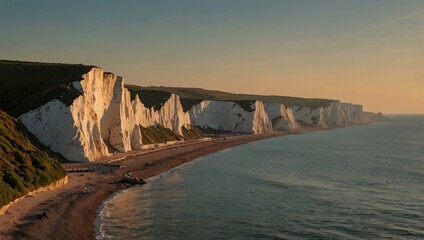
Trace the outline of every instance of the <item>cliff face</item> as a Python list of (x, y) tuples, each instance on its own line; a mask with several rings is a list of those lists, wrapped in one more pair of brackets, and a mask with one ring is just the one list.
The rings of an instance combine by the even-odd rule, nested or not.
[(363, 118), (363, 110), (361, 105), (355, 105), (347, 103), (340, 103), (339, 101), (335, 101), (330, 104), (330, 106), (324, 109), (324, 115), (326, 123), (331, 127), (344, 127), (353, 125), (357, 125), (367, 123), (366, 119)]
[(266, 112), (268, 116), (272, 123), (272, 127), (274, 131), (290, 131), (294, 130), (299, 127), (299, 126), (293, 114), (293, 112), (291, 108), (286, 108), (283, 104), (277, 103), (264, 103), (265, 112)]
[(313, 109), (306, 107), (292, 107), (293, 114), (301, 127), (311, 127), (324, 128), (328, 128), (328, 126), (325, 121), (324, 112), (323, 107), (320, 107)]
[(39, 107), (21, 115), (20, 120), (42, 143), (72, 161), (92, 161), (99, 158), (110, 155), (115, 152), (124, 152), (143, 149), (143, 137), (151, 133), (149, 141), (162, 129), (167, 129), (172, 132), (177, 139), (184, 139), (184, 135), (195, 125), (201, 128), (222, 131), (249, 134), (256, 134), (274, 131), (291, 131), (301, 127), (315, 127), (319, 128), (342, 127), (366, 123), (376, 120), (371, 113), (364, 114), (360, 105), (345, 104), (335, 100), (325, 107), (287, 107), (280, 103), (257, 101), (236, 101), (201, 100), (192, 105), (184, 111), (180, 97), (175, 94), (164, 94), (156, 104), (149, 103), (148, 107), (141, 100), (143, 90), (135, 94), (124, 87), (124, 79), (111, 73), (105, 73), (101, 68), (94, 67), (82, 76), (82, 80), (73, 82), (67, 86), (74, 93), (80, 93), (68, 104), (54, 99)]
[(141, 130), (140, 126), (147, 127), (159, 124), (174, 131), (177, 135), (182, 135), (182, 127), (190, 128), (191, 124), (188, 112), (183, 112), (181, 104), (178, 96), (172, 95), (158, 111), (153, 108), (149, 109), (145, 107), (138, 97), (131, 101), (130, 92), (123, 86), (123, 79), (111, 73), (105, 73), (99, 68), (94, 68), (83, 76), (83, 81), (71, 83), (73, 87), (81, 93), (69, 107), (55, 99), (36, 109), (22, 115), (19, 119), (41, 142), (52, 150), (60, 153), (70, 161), (82, 161), (93, 160), (109, 155), (114, 152), (127, 152), (133, 150), (139, 150), (143, 148)]
[(158, 111), (154, 107), (148, 108), (140, 101), (140, 99), (137, 94), (135, 98), (131, 103), (133, 107), (135, 123), (140, 125), (144, 127), (155, 126), (159, 124), (169, 129), (173, 130), (175, 134), (182, 135), (182, 127), (190, 127), (190, 117), (188, 112), (184, 112), (181, 104), (179, 96), (171, 94), (169, 98)]
[(262, 102), (256, 101), (247, 104), (247, 109), (245, 109), (238, 103), (230, 101), (211, 101), (204, 101), (192, 107), (189, 112), (192, 123), (202, 128), (209, 128), (222, 131), (253, 134), (269, 132), (272, 131), (272, 124), (267, 115), (264, 109), (264, 105)]
[(367, 124), (376, 121), (380, 121), (384, 119), (384, 117), (377, 120), (379, 118), (372, 118), (376, 114), (371, 113), (368, 115), (364, 114), (362, 105), (358, 105), (347, 103), (341, 103), (338, 101), (332, 101), (329, 106), (325, 107), (320, 107), (313, 109), (306, 107), (292, 107), (293, 113), (297, 121), (301, 126), (306, 127), (332, 128), (339, 127), (345, 127), (357, 125)]

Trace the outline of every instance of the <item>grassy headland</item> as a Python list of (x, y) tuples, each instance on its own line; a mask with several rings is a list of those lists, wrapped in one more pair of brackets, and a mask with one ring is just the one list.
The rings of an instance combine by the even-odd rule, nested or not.
[[(158, 87), (154, 86), (150, 87), (143, 87), (132, 85), (126, 85), (125, 87), (129, 89), (133, 93), (139, 92), (145, 94), (156, 92), (162, 92), (161, 95), (171, 94), (175, 94), (180, 96), (184, 111), (188, 111), (192, 106), (197, 104), (204, 100), (229, 101), (234, 101), (244, 109), (248, 109), (250, 105), (248, 107), (247, 104), (256, 100), (266, 102), (280, 103), (286, 106), (302, 106), (311, 108), (324, 107), (328, 106), (333, 100), (329, 99), (307, 98), (284, 96), (269, 95), (269, 96), (246, 94), (238, 94), (212, 90), (208, 90), (197, 88), (167, 87), (162, 86)], [(155, 100), (159, 102), (160, 98)]]
[(0, 60), (0, 109), (6, 112), (13, 117), (17, 117), (29, 111), (39, 107), (54, 99), (57, 99), (66, 104), (71, 104), (73, 100), (79, 96), (79, 92), (72, 87), (72, 82), (82, 80), (82, 75), (90, 71), (93, 66), (73, 64), (40, 63), (36, 62), (27, 62)]
[(0, 199), (0, 207), (7, 204), (15, 199), (20, 197), (31, 191), (49, 184), (64, 177), (67, 174), (60, 164), (46, 153), (35, 147), (18, 129), (17, 120), (0, 110)]

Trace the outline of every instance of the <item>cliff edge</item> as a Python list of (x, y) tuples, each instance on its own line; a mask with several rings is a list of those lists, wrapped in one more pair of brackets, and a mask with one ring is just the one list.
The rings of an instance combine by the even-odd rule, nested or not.
[(308, 99), (291, 97), (236, 94), (192, 88), (141, 87), (124, 84), (124, 79), (112, 73), (105, 72), (100, 68), (93, 66), (0, 61), (1, 80), (0, 89), (8, 88), (6, 96), (0, 99), (0, 108), (19, 119), (38, 140), (52, 151), (59, 153), (69, 160), (78, 162), (91, 161), (119, 152), (126, 152), (150, 147), (150, 144), (165, 144), (171, 142), (189, 140), (203, 137), (203, 132), (221, 132), (245, 134), (256, 134), (277, 131), (292, 131), (301, 127), (330, 128), (365, 124), (384, 119), (380, 115), (364, 112), (362, 106), (328, 99)]

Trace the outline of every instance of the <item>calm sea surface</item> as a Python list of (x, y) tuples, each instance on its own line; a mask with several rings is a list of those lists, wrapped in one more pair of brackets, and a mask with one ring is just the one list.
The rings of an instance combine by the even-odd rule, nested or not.
[(378, 238), (391, 239), (424, 239), (424, 116), (390, 116), (395, 121), (355, 127), (280, 137), (243, 145), (213, 154), (185, 165), (161, 177), (156, 178), (148, 185), (132, 188), (115, 196), (106, 203), (99, 217), (100, 229), (98, 238), (115, 239), (373, 239)]

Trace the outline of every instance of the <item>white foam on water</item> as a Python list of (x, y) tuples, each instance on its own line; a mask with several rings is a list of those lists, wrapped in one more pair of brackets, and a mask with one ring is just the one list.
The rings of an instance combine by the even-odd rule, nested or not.
[[(104, 227), (106, 222), (112, 217), (110, 214), (110, 209), (113, 205), (114, 199), (123, 193), (128, 191), (129, 188), (123, 190), (117, 191), (111, 195), (100, 205), (96, 211), (96, 217), (94, 225), (95, 225), (95, 239), (100, 240), (119, 239), (111, 235), (108, 235)], [(150, 184), (160, 180), (165, 177), (178, 171), (190, 168), (195, 166), (202, 160), (206, 157), (201, 157), (182, 164), (169, 170), (159, 174), (151, 177), (146, 180), (146, 184)]]

